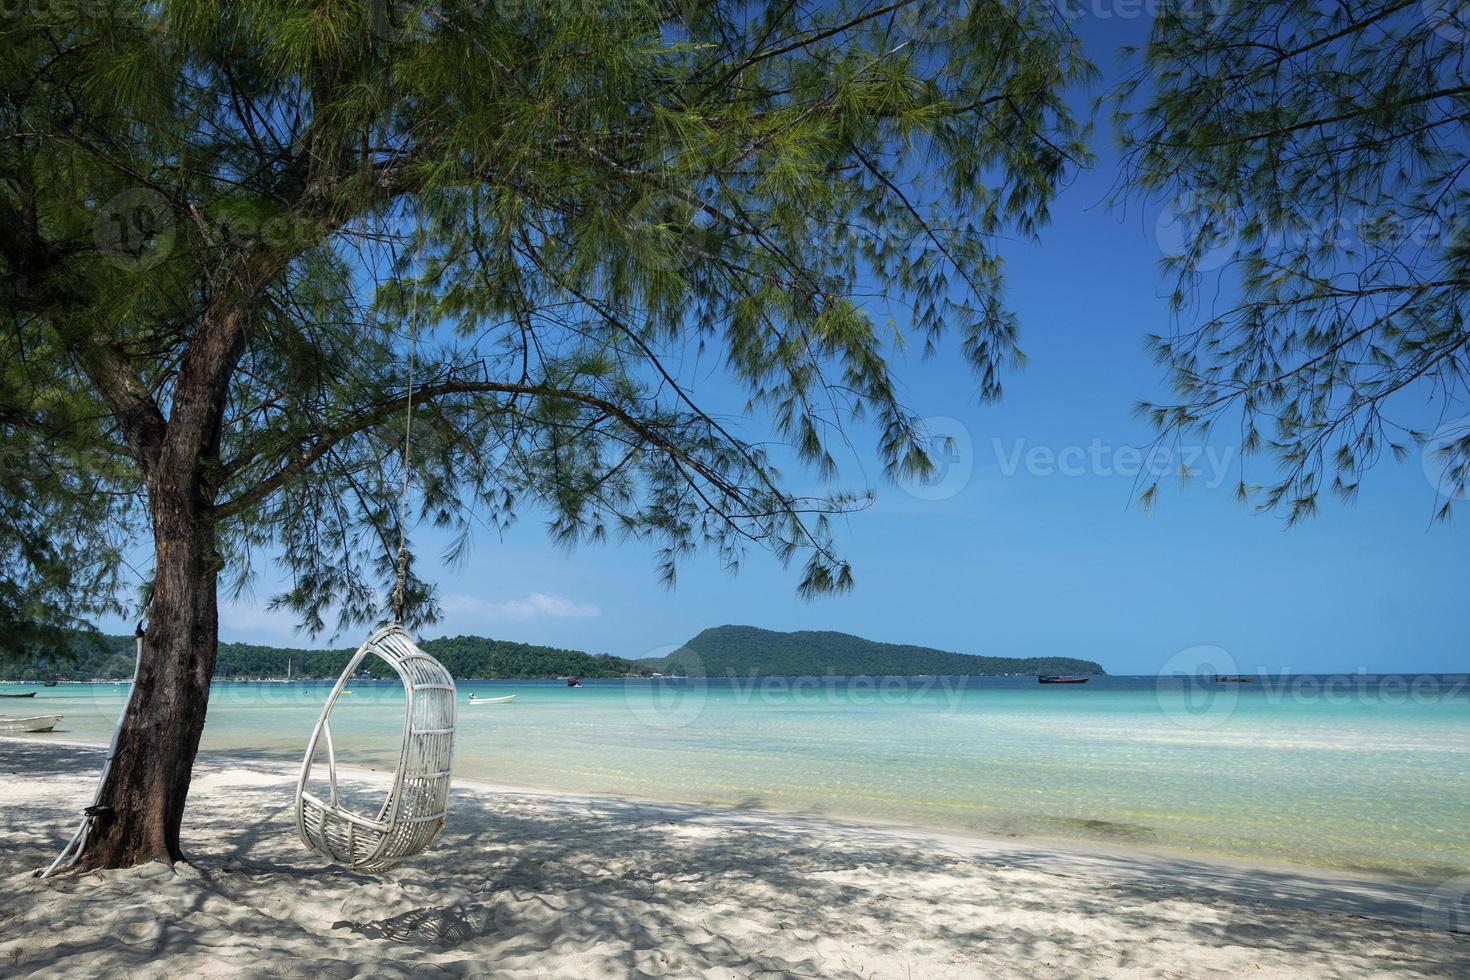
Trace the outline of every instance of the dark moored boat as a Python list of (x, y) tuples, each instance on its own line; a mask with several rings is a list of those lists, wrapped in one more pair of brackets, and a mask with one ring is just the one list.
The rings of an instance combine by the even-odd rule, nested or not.
[(1083, 676), (1071, 676), (1043, 675), (1038, 677), (1038, 684), (1078, 684), (1087, 683), (1090, 678)]
[(30, 692), (10, 694), (0, 694), (0, 697), (9, 698), (30, 698), (35, 696), (36, 692), (31, 690)]
[(1223, 675), (1216, 675), (1214, 679), (1216, 683), (1251, 683), (1255, 681), (1255, 677), (1247, 676)]
[(580, 676), (570, 676), (566, 678), (566, 683), (568, 687), (581, 687), (582, 685)]
[(51, 680), (47, 681), (43, 681), (42, 684), (43, 687), (53, 687), (57, 686), (58, 682), (57, 680)]

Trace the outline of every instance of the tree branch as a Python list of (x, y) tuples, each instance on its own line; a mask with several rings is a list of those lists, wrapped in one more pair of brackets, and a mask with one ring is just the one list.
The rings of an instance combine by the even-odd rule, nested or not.
[[(614, 418), (662, 451), (704, 472), (704, 468), (666, 437), (613, 402), (587, 393), (540, 384), (488, 381), (453, 380), (416, 388), (412, 395), (416, 403), (423, 404), (454, 394), (495, 393), (565, 399), (594, 407)], [(327, 431), (273, 474), (214, 508), (216, 517), (228, 517), (264, 499), (304, 472), (344, 440), (382, 423), (404, 407), (406, 399), (396, 398), (378, 404), (343, 421)]]

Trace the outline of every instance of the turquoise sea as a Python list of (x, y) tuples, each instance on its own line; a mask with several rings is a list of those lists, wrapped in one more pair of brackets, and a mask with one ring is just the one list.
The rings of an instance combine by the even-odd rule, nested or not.
[[(455, 770), (458, 777), (511, 785), (816, 813), (984, 834), (1073, 840), (1439, 877), (1470, 872), (1470, 688), (1463, 677), (1260, 677), (1257, 683), (1224, 685), (1173, 678), (1096, 677), (1087, 685), (1039, 686), (1032, 677), (588, 681), (578, 690), (557, 682), (462, 681)], [(216, 683), (203, 740), (205, 752), (298, 761), (330, 683)], [(333, 718), (340, 760), (368, 766), (392, 765), (402, 714), (402, 692), (394, 682), (356, 682)], [(63, 714), (56, 734), (30, 738), (106, 742), (127, 689), (123, 684), (62, 684), (24, 700), (0, 700), (0, 715)], [(511, 705), (469, 706), (470, 691), (486, 697), (516, 694)], [(0, 684), (0, 694), (36, 688)]]

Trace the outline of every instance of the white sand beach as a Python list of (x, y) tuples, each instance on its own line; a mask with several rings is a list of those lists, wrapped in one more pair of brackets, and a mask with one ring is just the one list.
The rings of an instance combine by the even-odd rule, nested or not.
[(976, 840), (801, 816), (456, 784), (447, 832), (431, 852), (413, 863), (374, 878), (325, 866), (299, 846), (289, 814), (295, 768), (278, 762), (200, 757), (184, 832), (192, 863), (46, 880), (32, 877), (61, 847), (91, 791), (101, 752), (91, 746), (0, 738), (0, 975), (11, 977), (461, 976), (558, 977), (1145, 977), (1470, 976), (1470, 935), (1424, 927), (1432, 886), (1134, 853), (1072, 849), (1020, 840)]

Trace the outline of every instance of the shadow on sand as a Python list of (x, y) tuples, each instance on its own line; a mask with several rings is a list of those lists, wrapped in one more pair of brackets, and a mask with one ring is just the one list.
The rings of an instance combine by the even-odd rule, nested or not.
[(1470, 937), (1420, 928), (1425, 887), (1146, 857), (1066, 853), (1016, 842), (970, 842), (799, 816), (598, 798), (456, 789), (444, 838), (417, 862), (375, 877), (321, 865), (296, 842), (291, 811), (292, 767), (201, 759), (184, 832), (195, 864), (40, 881), (29, 877), (69, 836), (101, 757), (96, 750), (0, 740), (0, 777), (7, 796), (0, 828), (0, 867), (8, 886), (0, 899), (0, 970), (6, 976), (247, 974), (416, 976), (424, 973), (579, 976), (1069, 976), (1153, 970), (1195, 975), (1240, 973), (1470, 975)]

